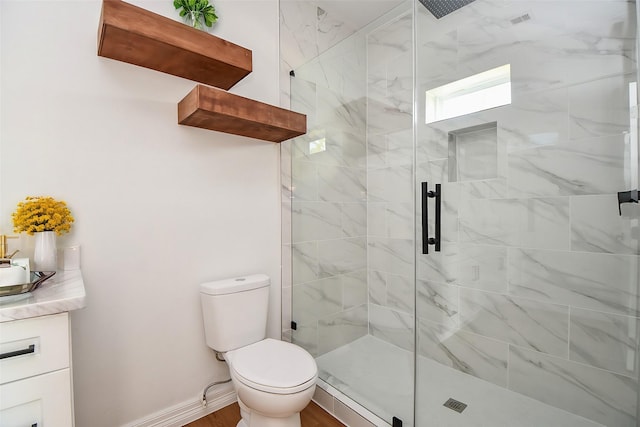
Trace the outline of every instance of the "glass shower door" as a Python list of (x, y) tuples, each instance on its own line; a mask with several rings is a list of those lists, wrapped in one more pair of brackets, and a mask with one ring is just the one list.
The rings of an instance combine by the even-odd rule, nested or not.
[(291, 332), (292, 341), (308, 350), (317, 360), (320, 387), (362, 407), (362, 411), (383, 425), (401, 421), (404, 426), (413, 426), (414, 378), (414, 287), (413, 128), (413, 61), (413, 19), (410, 1), (404, 2), (295, 70), (291, 78), (291, 108), (307, 115), (308, 134), (290, 141), (291, 189), (292, 319), (295, 325)]
[[(431, 426), (636, 426), (638, 393), (638, 304), (639, 206), (633, 203), (618, 204), (637, 188), (637, 124), (631, 112), (636, 101), (636, 4), (623, 1), (507, 1), (477, 0), (438, 19), (416, 1), (416, 199), (418, 231), (423, 221), (421, 205), (427, 206), (427, 232), (420, 239), (433, 238), (427, 254), (417, 245), (416, 309), (417, 327), (416, 426)], [(440, 199), (439, 234), (435, 228), (437, 199)], [(421, 190), (423, 181), (428, 183), (425, 195)]]

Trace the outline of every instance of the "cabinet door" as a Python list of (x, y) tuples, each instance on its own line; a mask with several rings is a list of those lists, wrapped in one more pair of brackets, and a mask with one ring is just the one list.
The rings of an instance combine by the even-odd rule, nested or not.
[(67, 427), (72, 426), (71, 386), (70, 369), (65, 369), (53, 372), (2, 385), (0, 389), (0, 427), (29, 427), (33, 426), (40, 427)]
[(42, 414), (42, 400), (37, 400), (20, 404), (10, 408), (4, 409), (0, 411), (0, 422), (3, 427), (43, 427)]

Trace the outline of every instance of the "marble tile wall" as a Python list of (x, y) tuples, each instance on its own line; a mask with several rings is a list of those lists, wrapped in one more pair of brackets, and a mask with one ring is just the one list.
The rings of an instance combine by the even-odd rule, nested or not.
[[(316, 81), (324, 82), (325, 95), (324, 102), (340, 102), (338, 95), (346, 92), (337, 89), (353, 88), (357, 93), (358, 85), (346, 84), (339, 74), (344, 72), (346, 67), (333, 68), (341, 58), (351, 66), (358, 68), (359, 56), (338, 55), (331, 60), (317, 61), (309, 67), (315, 75), (307, 81), (300, 79), (294, 82), (289, 73), (316, 58), (321, 54), (351, 35), (355, 30), (338, 16), (326, 11), (311, 1), (280, 1), (280, 106), (307, 114), (309, 124), (317, 124)], [(324, 197), (330, 197), (331, 185), (338, 184), (336, 177), (332, 182), (331, 174), (345, 172), (354, 181), (350, 194), (360, 191), (358, 177), (347, 170), (332, 170), (328, 166), (347, 166), (352, 161), (365, 162), (361, 154), (363, 142), (361, 137), (351, 134), (348, 129), (328, 130), (331, 143), (327, 145), (327, 152), (315, 156), (325, 158), (325, 167), (319, 171), (315, 165), (306, 171), (307, 163), (293, 161), (293, 152), (300, 154), (293, 141), (285, 141), (281, 146), (282, 254), (282, 337), (291, 341), (292, 334), (291, 323), (293, 272), (293, 235), (298, 236), (296, 241), (314, 241), (313, 236), (299, 235), (303, 233), (319, 235), (324, 227), (315, 230), (314, 226), (323, 223), (313, 220), (314, 215), (321, 215), (332, 209), (317, 203), (321, 191), (314, 181), (321, 175), (330, 186), (322, 191)], [(338, 228), (344, 227), (345, 233), (350, 236), (364, 236), (361, 211), (365, 206), (361, 203), (356, 202), (349, 205), (336, 205), (341, 219), (331, 218)], [(308, 205), (298, 204), (293, 208), (294, 170), (295, 170), (297, 199), (309, 201)], [(316, 138), (326, 137), (327, 129), (313, 128), (309, 134)], [(303, 219), (303, 226), (293, 219), (294, 212)], [(303, 273), (301, 268), (296, 267), (298, 277)], [(292, 90), (295, 97), (292, 101)]]
[[(283, 333), (318, 356), (370, 332), (378, 336), (386, 337), (407, 348), (413, 345), (413, 213), (412, 50), (412, 19), (410, 14), (396, 15), (390, 20), (384, 20), (380, 29), (359, 31), (320, 55), (320, 47), (310, 42), (313, 24), (291, 33), (292, 40), (297, 35), (305, 39), (299, 45), (297, 59), (302, 65), (295, 69), (295, 77), (289, 79), (291, 90), (291, 108), (307, 114), (309, 133), (282, 146), (291, 170), (283, 175), (283, 208), (289, 210), (290, 218), (284, 227), (283, 242), (292, 264), (290, 286), (283, 290), (283, 297), (291, 296), (293, 309), (283, 311)], [(369, 275), (378, 275), (385, 303), (370, 309)], [(295, 11), (284, 3), (282, 19), (290, 15), (309, 22), (312, 15), (309, 5), (298, 5)], [(319, 152), (310, 151), (310, 142), (325, 140), (326, 150)], [(297, 323), (297, 331), (286, 330), (292, 319)], [(395, 339), (393, 332), (399, 327), (401, 338)], [(382, 92), (375, 94), (377, 84)], [(375, 72), (383, 73), (380, 79)]]
[[(281, 107), (290, 109), (291, 95), (289, 72), (298, 68), (317, 57), (353, 34), (357, 30), (340, 16), (324, 9), (317, 2), (308, 0), (284, 0), (279, 2), (280, 8), (280, 73)], [(318, 72), (332, 72), (330, 68), (318, 69)]]
[(366, 39), (367, 63), (367, 174), (368, 257), (369, 293), (369, 334), (413, 352), (415, 323), (414, 315), (415, 285), (414, 251), (415, 243), (414, 219), (413, 152), (413, 51), (413, 18), (409, 8), (369, 32)]
[[(632, 3), (595, 1), (574, 9), (569, 2), (506, 2), (480, 0), (439, 21), (418, 7), (417, 66), (418, 93), (506, 63), (511, 63), (512, 101), (510, 105), (425, 125), (423, 102), (418, 102), (417, 153), (417, 181), (443, 182), (444, 211), (450, 218), (444, 225), (442, 253), (417, 257), (418, 353), (461, 371), (608, 426), (636, 426), (638, 384), (640, 212), (639, 206), (625, 206), (618, 212), (616, 192), (636, 187), (630, 181), (628, 83), (635, 80), (635, 7)], [(456, 167), (469, 169), (456, 183), (449, 180), (450, 161), (449, 134), (465, 128), (496, 122), (495, 151), (483, 149), (482, 163), (458, 162)], [(530, 20), (514, 25), (509, 21), (528, 12)], [(488, 163), (499, 172), (491, 177), (484, 168)], [(428, 384), (418, 384), (417, 400)], [(559, 19), (564, 12), (573, 15), (570, 21)]]
[[(283, 309), (283, 327), (292, 316), (299, 328), (284, 334), (319, 356), (367, 333), (466, 373), (609, 426), (636, 426), (638, 384), (640, 211), (637, 206), (624, 206), (619, 216), (615, 193), (629, 188), (628, 83), (636, 79), (634, 4), (624, 1), (563, 2), (478, 0), (439, 21), (418, 7), (416, 37), (414, 41), (411, 14), (401, 15), (361, 37), (352, 37), (318, 57), (317, 26), (298, 23), (292, 34), (300, 35), (296, 52), (308, 52), (291, 83), (291, 105), (309, 116), (310, 133), (283, 146), (283, 162), (291, 162), (289, 172), (283, 172), (283, 207), (291, 211), (290, 225), (283, 228), (283, 262), (292, 261), (292, 274), (283, 285), (283, 298), (294, 297), (293, 310)], [(425, 125), (422, 92), (506, 63), (512, 64), (512, 101), (510, 105)], [(425, 256), (415, 254), (415, 190), (421, 181), (443, 183), (443, 251)], [(483, 151), (482, 170), (472, 159), (458, 164), (457, 182), (449, 182), (449, 133), (495, 122), (495, 143)], [(413, 44), (417, 48), (416, 159), (413, 144)], [(324, 139), (328, 147), (323, 152), (310, 153), (309, 142)], [(526, 13), (532, 18), (514, 26), (510, 21)], [(301, 13), (317, 19), (318, 10), (311, 8)]]
[[(283, 312), (283, 334), (318, 356), (350, 342), (368, 333), (367, 253), (366, 164), (365, 123), (366, 117), (364, 39), (355, 35), (296, 69), (295, 77), (290, 77), (291, 93), (291, 108), (307, 115), (308, 134), (286, 142), (283, 160), (290, 163), (290, 174), (283, 174), (283, 207), (290, 216), (287, 236), (283, 236), (284, 250), (290, 253), (291, 276), (289, 287), (283, 289), (283, 297), (290, 297), (289, 313)], [(292, 319), (297, 323), (297, 330), (287, 330)]]

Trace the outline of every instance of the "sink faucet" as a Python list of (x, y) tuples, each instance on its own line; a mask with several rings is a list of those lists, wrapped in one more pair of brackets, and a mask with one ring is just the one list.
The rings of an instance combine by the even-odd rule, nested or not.
[(10, 259), (20, 250), (16, 250), (12, 253), (8, 255), (7, 254), (8, 245), (7, 244), (7, 239), (17, 239), (18, 237), (19, 236), (14, 236), (0, 235), (0, 259)]

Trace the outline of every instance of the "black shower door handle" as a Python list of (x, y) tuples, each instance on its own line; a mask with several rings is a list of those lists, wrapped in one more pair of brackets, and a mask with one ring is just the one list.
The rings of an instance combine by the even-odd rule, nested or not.
[[(439, 252), (441, 248), (441, 184), (436, 184), (435, 187), (436, 187), (435, 191), (429, 191), (427, 182), (421, 182), (422, 196), (422, 254), (429, 254), (429, 245), (435, 245), (435, 252)], [(428, 233), (428, 198), (435, 198), (436, 205), (435, 206), (435, 238), (429, 238)]]

